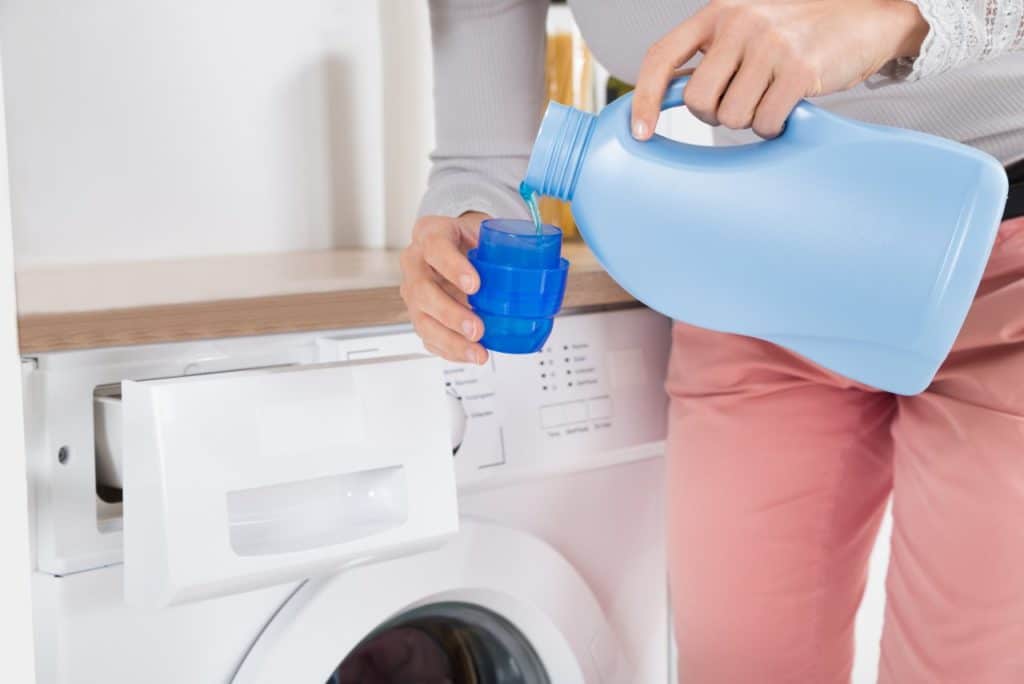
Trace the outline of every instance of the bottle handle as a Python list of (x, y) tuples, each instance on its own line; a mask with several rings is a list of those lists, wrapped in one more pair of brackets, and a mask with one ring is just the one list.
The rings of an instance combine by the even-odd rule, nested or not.
[[(833, 117), (818, 107), (802, 99), (791, 112), (785, 123), (783, 130), (777, 138), (802, 139), (812, 140), (825, 124)], [(661, 111), (680, 106), (685, 106), (684, 97), (685, 85), (690, 77), (686, 75), (672, 80), (666, 91), (661, 104)]]

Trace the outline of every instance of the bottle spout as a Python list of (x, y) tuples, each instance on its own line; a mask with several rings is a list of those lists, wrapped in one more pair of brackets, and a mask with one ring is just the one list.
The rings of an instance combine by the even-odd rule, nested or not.
[(582, 163), (597, 119), (595, 115), (551, 101), (548, 105), (529, 159), (525, 182), (540, 194), (571, 202)]

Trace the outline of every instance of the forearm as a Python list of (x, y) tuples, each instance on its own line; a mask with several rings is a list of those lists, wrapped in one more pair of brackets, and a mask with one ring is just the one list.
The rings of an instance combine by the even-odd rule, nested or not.
[(543, 105), (543, 82), (546, 0), (432, 0), (430, 4), (433, 45), (436, 141), (428, 189), (421, 206), (421, 214), (457, 215), (471, 209), (494, 215), (522, 215), (525, 211), (517, 199), (516, 186), (523, 175)]

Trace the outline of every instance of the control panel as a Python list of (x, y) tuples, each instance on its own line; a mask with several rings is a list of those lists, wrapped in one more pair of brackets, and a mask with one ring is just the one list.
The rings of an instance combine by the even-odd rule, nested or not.
[[(548, 345), (538, 355), (537, 370), (542, 397), (548, 399), (539, 406), (540, 427), (551, 437), (610, 428), (612, 416), (612, 402), (604, 377), (604, 361), (594, 349), (599, 346), (585, 340), (573, 341), (564, 338), (560, 344)], [(638, 357), (642, 359), (642, 352), (638, 352)]]
[[(445, 364), (442, 377), (452, 401), (452, 440), (460, 488), (483, 487), (555, 473), (588, 469), (660, 454), (666, 430), (666, 399), (663, 386), (670, 342), (670, 321), (648, 309), (637, 308), (559, 317), (547, 345), (539, 353), (524, 355), (491, 354), (485, 365)], [(337, 361), (424, 351), (417, 337), (409, 332), (384, 336), (351, 338), (332, 337), (319, 340), (320, 361)]]

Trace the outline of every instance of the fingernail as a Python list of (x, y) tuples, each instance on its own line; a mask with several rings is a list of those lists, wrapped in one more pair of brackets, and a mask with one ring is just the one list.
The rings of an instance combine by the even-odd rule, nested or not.
[(465, 357), (468, 362), (474, 364), (479, 364), (478, 354), (474, 348), (468, 348), (465, 353)]
[(461, 327), (464, 334), (467, 338), (472, 339), (474, 338), (475, 326), (473, 322), (469, 320), (462, 321)]
[(642, 120), (636, 120), (633, 125), (633, 134), (634, 138), (643, 140), (647, 138), (648, 130), (648, 126), (646, 122)]
[(474, 279), (470, 276), (465, 274), (460, 277), (460, 285), (464, 292), (468, 294), (474, 294)]

